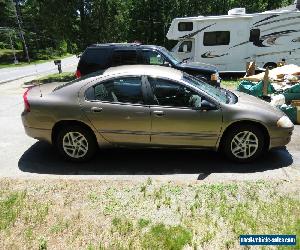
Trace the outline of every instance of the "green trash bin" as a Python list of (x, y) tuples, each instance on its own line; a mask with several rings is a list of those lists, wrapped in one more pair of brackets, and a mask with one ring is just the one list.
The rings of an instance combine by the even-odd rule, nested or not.
[[(252, 95), (258, 97), (262, 97), (263, 95), (263, 81), (257, 82), (259, 83), (254, 83), (250, 81), (244, 80), (242, 81), (241, 81), (237, 88), (238, 91), (246, 93), (250, 95)], [(272, 84), (269, 84), (268, 89), (268, 94), (271, 94), (275, 92), (275, 90)]]
[(297, 108), (293, 106), (284, 104), (284, 105), (281, 106), (280, 109), (282, 111), (287, 115), (294, 124), (297, 122)]
[(285, 90), (283, 94), (285, 97), (286, 101), (299, 100), (300, 100), (300, 84), (298, 84), (300, 83), (296, 84)]

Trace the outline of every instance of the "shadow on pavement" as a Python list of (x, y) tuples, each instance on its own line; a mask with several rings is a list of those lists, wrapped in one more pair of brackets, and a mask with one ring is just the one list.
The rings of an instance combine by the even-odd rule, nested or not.
[(268, 170), (276, 169), (291, 165), (293, 162), (292, 156), (285, 148), (281, 149), (272, 150), (261, 159), (254, 163), (250, 164), (236, 164), (225, 159), (221, 154), (212, 151), (192, 150), (130, 149), (120, 149), (120, 148), (100, 150), (95, 158), (88, 162), (82, 163), (75, 163), (62, 160), (54, 148), (49, 144), (42, 142), (38, 142), (33, 145), (23, 154), (18, 163), (19, 169), (24, 172), (44, 174), (65, 175), (151, 175), (178, 174), (199, 174), (198, 179), (204, 179), (211, 173), (245, 173), (262, 172)]

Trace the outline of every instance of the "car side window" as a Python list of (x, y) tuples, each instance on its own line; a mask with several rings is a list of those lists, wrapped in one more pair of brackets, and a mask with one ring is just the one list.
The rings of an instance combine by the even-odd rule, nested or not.
[(137, 54), (136, 50), (116, 50), (113, 52), (112, 61), (112, 66), (129, 65), (133, 65), (137, 64)]
[[(179, 47), (178, 52), (191, 52), (192, 50), (192, 41), (184, 41), (184, 43), (183, 41)], [(186, 46), (186, 51), (184, 51), (184, 47)]]
[(162, 65), (164, 64), (164, 60), (163, 56), (159, 53), (155, 51), (151, 50), (143, 50), (142, 53), (142, 63), (148, 65)]
[(89, 88), (86, 92), (86, 99), (91, 100), (96, 100), (110, 102), (116, 102), (136, 104), (144, 104), (144, 99), (143, 99), (141, 78), (137, 77), (121, 77), (123, 78), (118, 78), (99, 83)]
[(201, 108), (201, 103), (203, 99), (199, 94), (187, 87), (178, 83), (171, 81), (163, 79), (155, 78), (148, 78), (152, 88), (153, 92), (153, 98), (156, 105), (164, 106), (177, 107), (197, 108)]

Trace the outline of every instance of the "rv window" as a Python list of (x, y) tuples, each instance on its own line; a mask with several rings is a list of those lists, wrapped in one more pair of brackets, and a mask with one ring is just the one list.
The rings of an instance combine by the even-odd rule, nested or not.
[[(184, 41), (184, 43), (183, 41), (179, 47), (178, 52), (191, 52), (192, 50), (192, 41)], [(184, 46), (187, 46), (187, 51), (184, 51)]]
[(260, 29), (251, 29), (250, 32), (250, 36), (249, 40), (250, 42), (254, 42), (259, 41), (260, 37)]
[(178, 25), (178, 30), (181, 31), (192, 31), (193, 29), (193, 22), (179, 22)]
[(204, 46), (213, 46), (224, 45), (228, 45), (230, 42), (230, 32), (228, 31), (216, 31), (214, 32), (204, 32), (204, 37), (203, 42)]

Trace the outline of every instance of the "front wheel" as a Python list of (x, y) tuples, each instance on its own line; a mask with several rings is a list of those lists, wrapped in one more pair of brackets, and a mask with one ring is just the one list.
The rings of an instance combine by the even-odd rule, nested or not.
[(258, 128), (254, 126), (240, 126), (229, 131), (224, 139), (223, 144), (223, 149), (226, 156), (230, 159), (239, 162), (249, 162), (254, 160), (258, 158), (263, 153), (264, 149), (264, 139), (263, 132)]
[(97, 144), (95, 139), (91, 132), (84, 128), (80, 126), (69, 126), (71, 127), (62, 128), (57, 137), (56, 141), (56, 145), (59, 152), (65, 159), (73, 161), (84, 161), (88, 160), (94, 156), (97, 148)]

